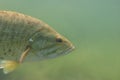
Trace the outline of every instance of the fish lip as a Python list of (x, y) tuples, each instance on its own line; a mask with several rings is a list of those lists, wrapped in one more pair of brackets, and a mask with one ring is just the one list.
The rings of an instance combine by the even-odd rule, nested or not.
[(72, 45), (71, 49), (74, 50), (75, 48), (76, 47)]
[(68, 54), (69, 53), (75, 49), (75, 48), (72, 44), (72, 46), (65, 50), (64, 54)]
[(75, 49), (75, 47), (72, 43), (70, 46), (70, 49), (71, 51)]
[(75, 49), (75, 46), (72, 45), (72, 48), (71, 46), (69, 50), (72, 51)]

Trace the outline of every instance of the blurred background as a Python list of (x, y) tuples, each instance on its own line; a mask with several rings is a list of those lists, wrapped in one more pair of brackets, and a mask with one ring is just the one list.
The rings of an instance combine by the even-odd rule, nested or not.
[(5, 75), (3, 73), (1, 69), (0, 72), (0, 80), (120, 80), (120, 0), (0, 0), (0, 10), (6, 10), (15, 11), (29, 15), (34, 16), (32, 17), (38, 18), (45, 22), (54, 28), (58, 32), (66, 37), (75, 45), (76, 49), (71, 53), (67, 55), (52, 59), (41, 61), (33, 62), (29, 62), (25, 63), (18, 68), (13, 72), (9, 74)]

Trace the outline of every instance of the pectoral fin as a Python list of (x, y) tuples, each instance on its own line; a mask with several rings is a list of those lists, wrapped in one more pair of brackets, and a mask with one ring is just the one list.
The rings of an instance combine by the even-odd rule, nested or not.
[(1, 61), (0, 62), (0, 69), (3, 69), (3, 72), (6, 74), (13, 71), (15, 68), (16, 70), (16, 68), (19, 64), (19, 63), (15, 61), (3, 60)]
[(0, 69), (3, 69), (3, 72), (6, 74), (13, 71), (14, 70), (15, 70), (18, 65), (23, 62), (23, 61), (27, 55), (30, 49), (29, 46), (21, 55), (19, 61), (17, 62), (18, 61), (6, 60), (0, 60)]

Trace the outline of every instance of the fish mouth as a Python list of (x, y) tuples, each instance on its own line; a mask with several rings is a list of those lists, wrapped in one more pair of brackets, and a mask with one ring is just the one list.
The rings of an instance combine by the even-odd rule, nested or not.
[[(54, 54), (48, 55), (47, 59), (48, 58), (55, 58), (59, 56), (63, 56), (68, 54), (69, 53), (74, 50), (74, 48), (76, 47), (72, 46), (70, 47), (69, 47), (66, 49), (56, 54), (52, 53)], [(57, 48), (57, 50), (58, 50), (58, 49)]]
[(68, 48), (64, 51), (61, 53), (66, 54), (67, 54), (71, 52), (76, 48), (72, 45), (72, 46)]
[[(45, 47), (37, 54), (35, 54), (39, 57), (48, 58), (56, 58), (54, 57), (65, 55), (69, 53), (74, 50), (75, 47), (73, 45), (69, 45), (69, 47), (67, 46), (59, 46), (56, 48), (54, 48), (55, 47), (55, 43), (54, 45), (52, 45)], [(53, 48), (55, 49), (50, 50), (52, 51), (47, 51), (48, 48), (52, 47), (50, 48), (54, 47)], [(57, 52), (55, 51), (58, 51), (61, 50), (63, 51)], [(64, 50), (62, 50), (63, 48)], [(42, 54), (39, 54), (40, 53)]]

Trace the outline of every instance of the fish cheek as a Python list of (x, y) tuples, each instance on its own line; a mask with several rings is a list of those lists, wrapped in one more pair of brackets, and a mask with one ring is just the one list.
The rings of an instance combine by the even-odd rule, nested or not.
[(38, 44), (36, 43), (32, 43), (31, 45), (31, 49), (36, 50), (40, 49), (39, 48)]

